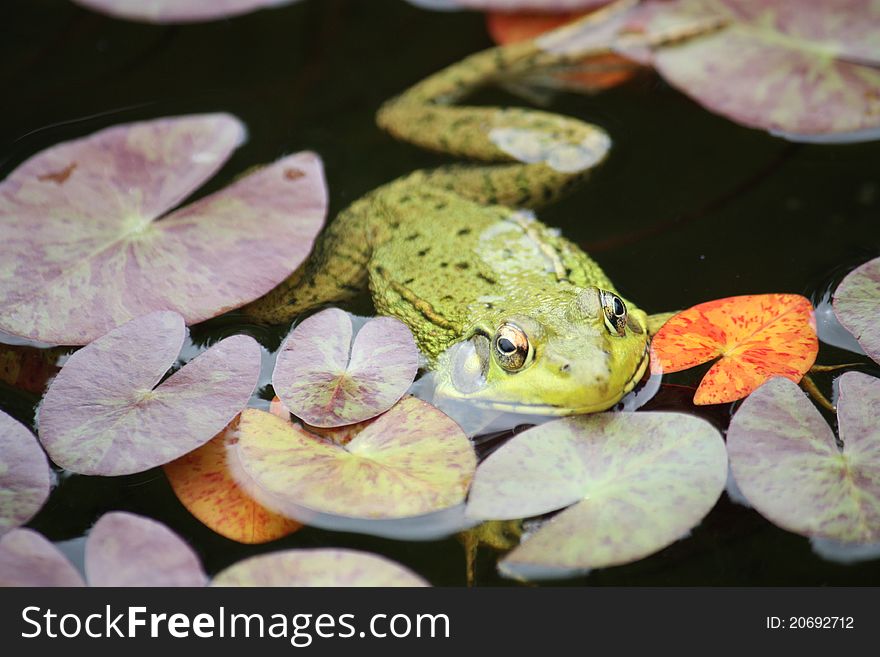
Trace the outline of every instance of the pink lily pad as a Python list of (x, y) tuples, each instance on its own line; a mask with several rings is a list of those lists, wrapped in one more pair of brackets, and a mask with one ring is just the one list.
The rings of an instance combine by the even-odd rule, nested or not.
[(843, 447), (839, 448), (831, 428), (797, 385), (783, 378), (771, 379), (746, 399), (731, 421), (727, 441), (733, 475), (740, 490), (752, 506), (771, 522), (789, 531), (811, 537), (832, 539), (847, 543), (880, 543), (880, 426), (877, 421), (880, 404), (880, 379), (856, 372), (848, 372), (839, 377), (838, 424)]
[(498, 564), (503, 575), (544, 578), (635, 561), (663, 548), (687, 534), (709, 512), (723, 491), (727, 476), (727, 460), (721, 435), (708, 423), (696, 417), (676, 413), (642, 412), (638, 413), (605, 413), (561, 419), (538, 426), (514, 437), (485, 460), (477, 470), (468, 503), (468, 516), (478, 519), (509, 519), (540, 515), (569, 506), (528, 537)]
[(880, 363), (880, 309), (880, 258), (876, 258), (860, 266), (848, 274), (838, 287), (834, 294), (833, 304), (834, 312), (841, 324), (858, 340), (859, 344), (872, 359)]
[(676, 0), (668, 2), (648, 2), (635, 11), (635, 25), (649, 33), (677, 25), (686, 32), (694, 22), (716, 20), (725, 27), (653, 49), (652, 61), (657, 70), (666, 80), (707, 108), (745, 125), (800, 135), (861, 132), (880, 126), (880, 39), (880, 6), (871, 0)]
[(429, 404), (412, 397), (406, 397), (384, 414), (366, 424), (360, 432), (344, 444), (309, 432), (301, 426), (255, 409), (245, 409), (240, 418), (238, 448), (239, 460), (246, 474), (259, 485), (267, 498), (261, 502), (307, 523), (308, 518), (300, 518), (302, 510), (358, 518), (401, 518), (426, 514), (452, 507), (463, 502), (476, 465), (476, 457), (470, 442), (455, 422)]
[[(85, 545), (85, 568), (89, 585), (98, 587), (191, 586), (205, 586), (207, 579), (198, 557), (182, 539), (162, 524), (147, 518), (124, 512), (110, 512), (101, 517), (90, 532)], [(16, 529), (0, 538), (0, 586), (86, 586), (84, 579), (58, 548), (36, 532), (25, 529)]]
[(352, 342), (353, 328), (351, 318), (342, 310), (331, 308), (311, 316), (298, 325), (285, 341), (278, 355), (272, 380), (276, 393), (294, 414), (313, 426), (334, 427), (357, 423), (374, 417), (392, 407), (406, 392), (415, 377), (419, 363), (419, 353), (409, 329), (399, 320), (389, 317), (378, 317), (365, 322)]
[(294, 0), (73, 0), (78, 4), (98, 12), (129, 20), (157, 23), (184, 23), (208, 21), (232, 17), (264, 8), (287, 4)]
[(153, 520), (125, 512), (111, 512), (102, 516), (92, 529), (87, 541), (85, 565), (87, 580), (91, 586), (100, 587), (170, 586), (205, 586), (207, 579), (198, 557), (182, 539), (164, 525)]
[(50, 493), (50, 471), (46, 457), (35, 438), (27, 428), (0, 410), (0, 536), (13, 528), (23, 524), (30, 520), (44, 504)]
[(219, 169), (245, 137), (243, 124), (231, 115), (217, 114), (160, 119), (111, 127), (84, 138), (51, 147), (31, 157), (0, 184), (0, 331), (55, 344), (86, 344), (120, 324), (154, 310), (177, 310), (191, 325), (259, 298), (288, 276), (308, 255), (326, 213), (326, 193), (320, 159), (312, 153), (295, 154), (262, 168), (214, 194), (176, 210), (170, 211)]
[(85, 587), (85, 582), (80, 574), (61, 552), (50, 542), (40, 534), (30, 529), (15, 529), (0, 538), (0, 587)]
[(354, 550), (338, 549), (308, 549), (304, 550), (289, 550), (256, 556), (241, 561), (219, 573), (212, 581), (212, 586), (233, 587), (393, 587), (417, 587), (430, 586), (425, 580), (406, 568), (380, 556)]
[(171, 311), (158, 311), (128, 322), (73, 354), (49, 387), (38, 413), (40, 439), (53, 461), (66, 469), (83, 474), (111, 476), (140, 472), (173, 460), (201, 446), (222, 430), (246, 404), (257, 383), (260, 367), (260, 346), (250, 337), (238, 335), (220, 341), (157, 386), (176, 359), (185, 338), (184, 318)]

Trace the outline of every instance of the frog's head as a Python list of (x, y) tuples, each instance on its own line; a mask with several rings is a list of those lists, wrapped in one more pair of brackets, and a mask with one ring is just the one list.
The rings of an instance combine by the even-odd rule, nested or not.
[(475, 322), (466, 339), (457, 343), (440, 357), (435, 367), (436, 393), (440, 397), (471, 401), (481, 406), (527, 414), (562, 415), (595, 412), (610, 408), (637, 384), (647, 368), (649, 339), (645, 312), (629, 307), (617, 294), (594, 287), (576, 289), (567, 302), (543, 311), (539, 308), (532, 314), (496, 312)]

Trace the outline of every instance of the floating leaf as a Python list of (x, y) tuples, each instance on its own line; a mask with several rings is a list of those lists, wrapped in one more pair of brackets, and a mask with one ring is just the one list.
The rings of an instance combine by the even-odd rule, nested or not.
[[(124, 512), (113, 512), (103, 515), (90, 532), (85, 545), (85, 568), (90, 586), (203, 586), (207, 580), (198, 558), (189, 546), (165, 526), (147, 518)], [(85, 581), (57, 547), (32, 530), (17, 529), (0, 538), (0, 586), (84, 586)]]
[(771, 379), (746, 399), (731, 421), (727, 441), (733, 475), (739, 488), (754, 508), (773, 523), (790, 531), (808, 536), (834, 539), (848, 543), (880, 543), (880, 426), (877, 421), (880, 407), (880, 380), (857, 372), (847, 372), (839, 378), (838, 424), (843, 447), (839, 448), (831, 429), (813, 405), (796, 385), (783, 378)]
[(50, 542), (40, 534), (30, 529), (15, 529), (0, 537), (0, 587), (77, 587), (86, 586), (83, 578), (62, 553)]
[(173, 311), (158, 311), (128, 322), (73, 354), (49, 387), (38, 413), (39, 438), (57, 465), (78, 473), (110, 476), (140, 472), (173, 460), (201, 446), (224, 428), (246, 404), (257, 383), (260, 366), (259, 346), (251, 337), (238, 335), (222, 340), (157, 386), (162, 377), (174, 363), (184, 340), (185, 330), (183, 319)]
[(406, 393), (418, 369), (419, 353), (409, 329), (399, 320), (389, 317), (378, 317), (365, 322), (352, 342), (353, 328), (351, 318), (342, 310), (331, 308), (306, 318), (286, 339), (279, 352), (272, 380), (275, 391), (295, 415), (314, 426), (333, 427), (356, 423), (374, 417), (390, 408)]
[(212, 530), (235, 541), (252, 544), (269, 542), (290, 534), (301, 527), (299, 523), (274, 513), (261, 505), (250, 496), (239, 483), (245, 475), (241, 471), (237, 453), (238, 423), (237, 418), (218, 435), (198, 449), (164, 466), (164, 470), (175, 493), (187, 510)]
[(469, 9), (511, 12), (527, 11), (556, 12), (566, 12), (597, 7), (607, 3), (612, 0), (406, 0), (412, 4), (426, 9), (443, 10)]
[(92, 529), (87, 540), (85, 565), (87, 580), (91, 586), (102, 587), (169, 586), (204, 586), (207, 580), (197, 556), (184, 541), (164, 525), (147, 518), (124, 512), (111, 512), (102, 516)]
[(239, 455), (245, 472), (287, 513), (295, 517), (299, 508), (341, 516), (367, 518), (401, 518), (434, 512), (462, 503), (476, 465), (475, 453), (467, 438), (453, 421), (429, 404), (408, 396), (387, 412), (366, 425), (364, 429), (344, 445), (309, 432), (302, 427), (262, 411), (247, 409), (242, 413), (239, 430)]
[(62, 349), (42, 349), (24, 345), (18, 345), (0, 344), (0, 380), (14, 387), (30, 392), (42, 395), (50, 378), (56, 374), (59, 369), (57, 363), (59, 356), (66, 352)]
[(0, 187), (0, 330), (53, 344), (86, 344), (124, 322), (154, 310), (175, 309), (191, 324), (212, 317), (262, 296), (290, 274), (308, 255), (326, 212), (326, 194), (320, 160), (311, 152), (290, 156), (246, 176), (221, 191), (176, 210), (156, 222), (220, 168), (244, 136), (244, 126), (231, 115), (217, 114), (155, 120), (118, 126), (41, 151), (17, 168)]
[(13, 528), (23, 524), (30, 520), (44, 504), (50, 493), (50, 471), (46, 457), (35, 438), (27, 428), (8, 415), (0, 411), (0, 535)]
[(818, 350), (812, 306), (808, 299), (794, 294), (765, 294), (733, 297), (703, 303), (677, 314), (667, 321), (653, 339), (651, 347), (651, 367), (653, 373), (668, 373), (678, 371), (720, 358), (711, 368), (700, 383), (694, 398), (696, 404), (726, 403), (745, 397), (773, 376), (785, 376), (797, 383), (814, 363)]
[(874, 360), (880, 363), (880, 288), (880, 258), (876, 258), (860, 266), (848, 274), (835, 291), (833, 303), (834, 311), (841, 324), (854, 335), (863, 349)]
[(237, 587), (417, 587), (429, 585), (425, 580), (402, 566), (380, 556), (354, 550), (338, 549), (308, 549), (304, 550), (290, 550), (261, 555), (243, 560), (220, 572), (212, 582), (212, 586)]
[(875, 36), (880, 32), (880, 6), (872, 0), (675, 0), (646, 2), (634, 11), (629, 28), (648, 35), (700, 33), (695, 27), (715, 24), (698, 36), (675, 40), (653, 49), (652, 64), (667, 81), (713, 111), (745, 125), (800, 135), (863, 131), (880, 127), (880, 43)]
[(572, 505), (545, 524), (506, 557), (499, 566), (504, 574), (523, 577), (548, 577), (634, 561), (651, 554), (682, 537), (707, 514), (723, 491), (727, 475), (726, 453), (719, 433), (705, 421), (681, 413), (599, 413), (553, 421), (520, 433), (488, 457), (477, 470), (468, 504), (468, 516), (481, 519), (510, 519), (539, 515)]
[(78, 0), (73, 0), (78, 4), (98, 12), (129, 20), (156, 23), (184, 23), (208, 21), (236, 16), (264, 8), (287, 4), (294, 0)]

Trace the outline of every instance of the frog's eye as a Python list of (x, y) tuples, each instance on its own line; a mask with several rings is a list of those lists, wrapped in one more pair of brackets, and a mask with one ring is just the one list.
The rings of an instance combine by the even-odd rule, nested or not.
[(516, 371), (522, 369), (527, 362), (530, 350), (530, 344), (527, 336), (523, 330), (514, 324), (505, 323), (497, 331), (493, 343), (495, 356), (502, 368), (508, 371)]
[(619, 296), (610, 292), (601, 291), (601, 300), (604, 311), (606, 326), (610, 332), (621, 337), (625, 335), (625, 331), (627, 322), (627, 312), (625, 304)]

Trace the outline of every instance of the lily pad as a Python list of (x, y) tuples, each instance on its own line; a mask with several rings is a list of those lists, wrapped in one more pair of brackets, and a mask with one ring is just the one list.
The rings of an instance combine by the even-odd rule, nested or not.
[(11, 529), (29, 521), (45, 503), (50, 491), (50, 470), (46, 457), (35, 438), (27, 428), (8, 415), (0, 411), (0, 536)]
[[(85, 546), (85, 568), (89, 585), (123, 587), (146, 586), (203, 586), (207, 579), (197, 556), (183, 540), (162, 524), (147, 518), (124, 512), (112, 512), (104, 515), (95, 525), (88, 536)], [(16, 529), (0, 538), (0, 586), (85, 586), (84, 579), (57, 547), (35, 531), (24, 529)]]
[(740, 490), (755, 509), (773, 523), (787, 530), (810, 537), (827, 538), (847, 543), (880, 543), (880, 427), (876, 419), (880, 406), (880, 379), (856, 372), (847, 372), (839, 378), (838, 423), (842, 448), (838, 446), (832, 430), (798, 386), (783, 378), (772, 378), (746, 399), (731, 421), (727, 441), (733, 475)]
[(238, 422), (237, 418), (218, 435), (198, 449), (164, 466), (164, 470), (175, 493), (187, 510), (212, 530), (228, 538), (241, 543), (255, 544), (269, 542), (290, 534), (301, 527), (300, 523), (272, 512), (261, 505), (246, 492), (247, 486), (240, 485), (244, 476), (237, 455)]
[(231, 17), (269, 7), (288, 4), (294, 0), (111, 0), (72, 0), (78, 4), (98, 12), (129, 20), (156, 23), (184, 23), (208, 21)]
[(872, 359), (880, 363), (880, 299), (880, 258), (876, 258), (858, 267), (845, 277), (834, 293), (833, 305), (834, 311), (841, 324), (858, 340), (859, 344)]
[(476, 458), (469, 440), (452, 420), (426, 402), (408, 396), (370, 423), (344, 445), (328, 437), (319, 436), (274, 415), (253, 409), (243, 411), (239, 427), (239, 454), (244, 470), (279, 507), (273, 507), (297, 518), (296, 508), (347, 517), (370, 518), (401, 518), (426, 514), (457, 505), (464, 500), (476, 465)]
[(427, 9), (444, 10), (469, 9), (508, 12), (530, 11), (551, 13), (558, 12), (567, 12), (598, 7), (608, 3), (612, 0), (406, 0), (413, 4)]
[(501, 572), (510, 576), (543, 578), (634, 561), (659, 550), (684, 536), (710, 511), (723, 490), (727, 476), (726, 452), (718, 431), (701, 419), (679, 413), (604, 413), (552, 421), (520, 433), (488, 457), (477, 470), (468, 504), (468, 515), (482, 520), (530, 517), (569, 507), (539, 528), (500, 562)]
[(694, 397), (694, 402), (699, 405), (731, 402), (746, 396), (771, 377), (781, 375), (798, 382), (814, 363), (818, 350), (812, 306), (809, 300), (799, 295), (787, 294), (766, 294), (731, 297), (703, 303), (677, 314), (667, 321), (651, 341), (651, 369), (654, 374), (676, 372), (718, 359), (702, 380)]
[(29, 529), (15, 529), (0, 537), (0, 587), (81, 587), (86, 585), (81, 575), (60, 551), (60, 550), (39, 533)]
[(0, 381), (25, 391), (42, 395), (48, 382), (60, 369), (57, 364), (59, 357), (65, 354), (66, 350), (62, 348), (42, 349), (26, 345), (0, 344)]
[(102, 587), (166, 586), (204, 586), (207, 580), (197, 556), (181, 538), (162, 524), (147, 518), (124, 512), (111, 512), (102, 516), (90, 532), (86, 546), (85, 565), (87, 580), (91, 586)]
[(212, 581), (212, 586), (235, 587), (414, 587), (430, 586), (425, 580), (406, 568), (380, 556), (354, 550), (338, 549), (308, 549), (281, 551), (249, 558), (239, 562), (219, 573)]
[(157, 386), (176, 359), (185, 338), (184, 318), (171, 311), (158, 311), (136, 319), (114, 330), (73, 354), (50, 385), (38, 413), (39, 437), (53, 461), (66, 469), (83, 474), (111, 476), (140, 472), (173, 460), (201, 446), (224, 428), (246, 404), (257, 383), (260, 367), (259, 345), (250, 337), (238, 335), (220, 341)]
[(308, 255), (326, 213), (326, 193), (320, 159), (310, 152), (292, 155), (260, 169), (216, 193), (181, 208), (170, 211), (222, 166), (246, 135), (242, 123), (228, 114), (168, 118), (117, 126), (43, 150), (18, 167), (0, 186), (0, 330), (52, 344), (86, 344), (130, 319), (157, 310), (176, 310), (191, 324), (207, 319), (260, 297), (291, 274)]
[(278, 355), (272, 379), (276, 393), (295, 415), (314, 426), (333, 427), (357, 423), (374, 417), (392, 407), (406, 392), (415, 377), (419, 363), (419, 353), (409, 329), (399, 320), (389, 317), (378, 317), (365, 322), (352, 342), (353, 325), (350, 316), (342, 310), (331, 308), (311, 316), (298, 325), (285, 341)]

